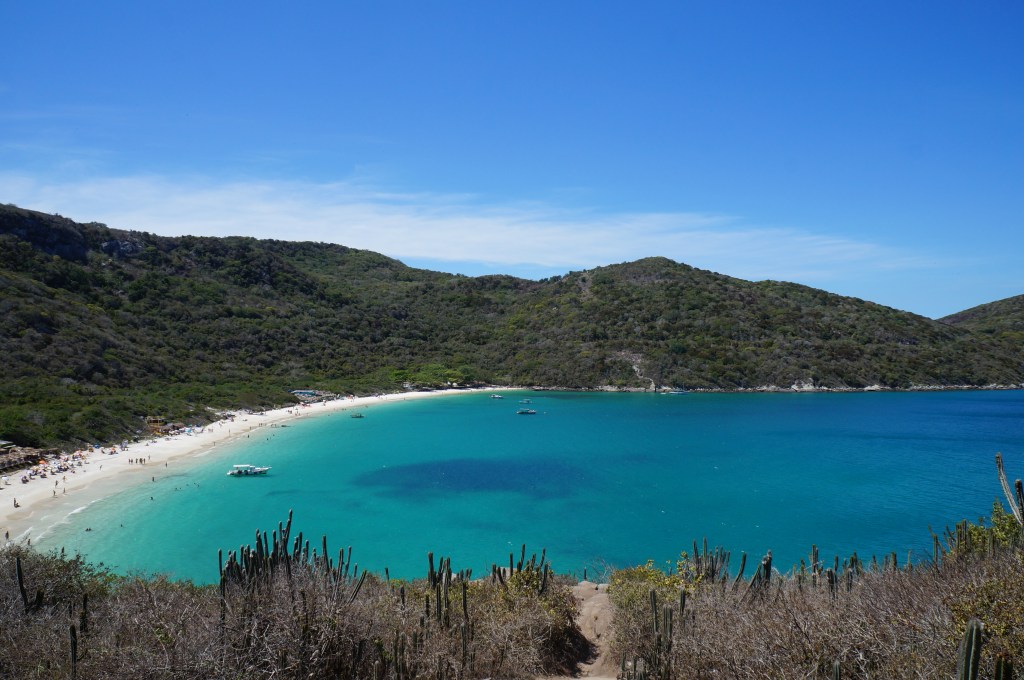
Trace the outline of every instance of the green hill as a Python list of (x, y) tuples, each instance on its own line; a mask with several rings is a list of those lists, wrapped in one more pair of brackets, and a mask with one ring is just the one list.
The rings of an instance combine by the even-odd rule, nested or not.
[(362, 393), (419, 385), (490, 383), (590, 388), (604, 386), (648, 389), (655, 386), (734, 389), (799, 383), (823, 387), (1016, 384), (1024, 382), (1024, 363), (1017, 345), (1005, 338), (790, 283), (742, 281), (657, 257), (534, 281), (505, 276), (464, 277), (412, 268), (382, 255), (336, 245), (241, 238), (164, 237), (88, 224), (9, 206), (0, 206), (0, 349), (4, 357), (0, 401), (0, 439), (35, 445), (118, 436), (136, 431), (147, 413), (198, 420), (209, 417), (208, 408), (259, 406), (288, 401), (288, 389), (306, 387)]
[(941, 322), (967, 329), (989, 337), (998, 338), (1011, 342), (1024, 352), (1024, 294), (981, 305), (940, 319)]

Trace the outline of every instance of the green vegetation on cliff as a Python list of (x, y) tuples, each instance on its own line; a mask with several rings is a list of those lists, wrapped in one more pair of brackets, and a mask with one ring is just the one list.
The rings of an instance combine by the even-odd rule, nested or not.
[(988, 337), (998, 338), (1009, 341), (1024, 351), (1024, 294), (981, 305), (943, 318), (938, 321), (958, 327), (968, 329)]
[(381, 255), (336, 245), (232, 238), (164, 237), (112, 228), (0, 205), (0, 350), (5, 358), (0, 393), (0, 438), (32, 446), (134, 433), (147, 413), (197, 421), (208, 416), (207, 408), (261, 406), (288, 401), (288, 389), (306, 387), (362, 393), (413, 384), (426, 387), (483, 382), (587, 388), (608, 385), (624, 388), (676, 387), (734, 389), (800, 383), (823, 387), (1016, 384), (1024, 382), (1024, 365), (1019, 342), (803, 286), (771, 281), (752, 283), (655, 257), (534, 282), (507, 276), (466, 277), (411, 268)]

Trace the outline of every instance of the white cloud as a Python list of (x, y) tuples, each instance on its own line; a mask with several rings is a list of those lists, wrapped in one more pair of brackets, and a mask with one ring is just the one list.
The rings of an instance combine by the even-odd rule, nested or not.
[(101, 221), (115, 228), (143, 230), (163, 235), (240, 235), (287, 240), (329, 242), (378, 252), (401, 259), (488, 263), (497, 271), (523, 265), (553, 269), (576, 270), (657, 255), (746, 279), (777, 279), (820, 285), (867, 271), (932, 268), (935, 264), (876, 244), (784, 228), (758, 227), (733, 216), (690, 213), (607, 213), (567, 209), (545, 204), (487, 204), (472, 196), (391, 192), (349, 181), (323, 184), (279, 181), (210, 182), (201, 178), (175, 179), (155, 176), (109, 177), (57, 182), (12, 173), (0, 175), (0, 200), (36, 210), (59, 213), (79, 221)]

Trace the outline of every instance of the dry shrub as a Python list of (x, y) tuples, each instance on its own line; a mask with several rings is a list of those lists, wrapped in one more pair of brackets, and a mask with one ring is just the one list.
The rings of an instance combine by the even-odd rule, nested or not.
[(494, 579), (472, 584), (469, 592), (473, 594), (471, 615), (477, 622), (475, 631), (480, 641), (487, 641), (481, 646), (493, 655), (485, 659), (477, 657), (490, 676), (505, 677), (520, 676), (529, 677), (541, 674), (569, 673), (573, 670), (585, 641), (576, 624), (577, 605), (569, 587), (551, 582), (540, 593), (541, 577), (536, 571), (522, 571), (508, 576), (504, 585)]
[[(977, 617), (987, 624), (986, 672), (991, 673), (994, 654), (1005, 651), (1020, 662), (1024, 655), (1024, 569), (1020, 552), (1010, 550), (947, 560), (938, 570), (930, 565), (909, 569), (889, 568), (856, 573), (849, 581), (841, 572), (832, 589), (824, 572), (803, 578), (775, 576), (766, 587), (750, 590), (745, 582), (736, 589), (725, 580), (699, 585), (687, 598), (681, 616), (678, 601), (674, 603), (675, 625), (662, 676), (676, 678), (795, 678), (831, 677), (834, 663), (839, 660), (843, 678), (894, 677), (951, 677), (955, 673), (957, 646), (970, 617)], [(653, 617), (649, 604), (635, 600), (632, 609), (623, 609), (619, 599), (615, 622), (615, 653), (628, 661), (638, 656), (649, 671), (657, 666), (652, 655)]]
[(1003, 653), (1019, 663), (1024, 663), (1024, 552), (1012, 551), (995, 559), (977, 555), (963, 560), (963, 567), (967, 572), (961, 587), (951, 591), (946, 598), (956, 630), (963, 630), (970, 618), (977, 618), (985, 624), (987, 634), (986, 645), (996, 654)]
[[(523, 678), (564, 671), (569, 664), (565, 651), (580, 636), (575, 623), (575, 604), (568, 586), (525, 570), (500, 580), (493, 578), (471, 582), (443, 567), (428, 580), (407, 583), (352, 573), (303, 550), (251, 570), (244, 578), (225, 578), (221, 588), (155, 578), (115, 576), (80, 559), (41, 554), (17, 545), (0, 549), (0, 678), (117, 678), (476, 678), (481, 677)], [(16, 572), (20, 560), (29, 606), (23, 603)], [(76, 662), (71, 657), (71, 625), (77, 637)], [(40, 606), (34, 606), (36, 589), (44, 591)]]

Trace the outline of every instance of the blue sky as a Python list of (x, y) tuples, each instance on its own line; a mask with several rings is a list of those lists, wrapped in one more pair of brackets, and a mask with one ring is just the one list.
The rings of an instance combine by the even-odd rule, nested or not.
[(538, 277), (658, 255), (740, 278), (788, 280), (934, 317), (1024, 292), (1024, 4), (1017, 2), (447, 2), (34, 2), (0, 2), (0, 202), (166, 235), (189, 233), (323, 241), (381, 252), (413, 265), (473, 275), (496, 272)]

